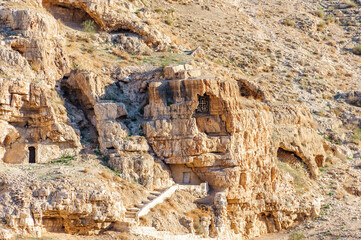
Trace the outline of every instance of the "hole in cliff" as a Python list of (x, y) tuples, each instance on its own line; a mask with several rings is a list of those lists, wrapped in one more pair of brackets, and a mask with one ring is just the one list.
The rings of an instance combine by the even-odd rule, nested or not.
[(13, 50), (18, 52), (22, 55), (24, 55), (26, 49), (25, 48), (25, 47), (16, 43), (11, 43), (11, 47)]
[(285, 162), (291, 165), (291, 166), (298, 167), (303, 167), (304, 164), (303, 163), (302, 159), (299, 157), (293, 152), (285, 150), (281, 148), (279, 148), (277, 152), (277, 156), (280, 161)]
[(238, 83), (239, 88), (242, 96), (253, 99), (262, 101), (266, 100), (264, 98), (264, 93), (258, 88), (254, 85), (251, 85), (251, 84), (244, 81), (239, 80)]
[(47, 232), (61, 233), (65, 233), (65, 231), (64, 222), (62, 218), (50, 217), (43, 217), (42, 221), (45, 228)]
[[(87, 12), (82, 9), (74, 7), (73, 5), (59, 1), (47, 0), (43, 0), (42, 4), (44, 8), (45, 8), (55, 17), (53, 18), (59, 19), (67, 26), (74, 29), (78, 30), (82, 30), (83, 28), (82, 24), (86, 21), (89, 20), (94, 20)], [(94, 22), (94, 26), (99, 30), (99, 26)]]
[(110, 30), (110, 34), (120, 34), (126, 36), (140, 36), (138, 35), (132, 31), (128, 29), (118, 28), (120, 29), (118, 29), (111, 31)]

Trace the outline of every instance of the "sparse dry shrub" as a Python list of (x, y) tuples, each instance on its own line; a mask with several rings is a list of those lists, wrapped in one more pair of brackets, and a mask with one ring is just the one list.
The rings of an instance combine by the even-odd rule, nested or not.
[(110, 180), (113, 179), (112, 173), (111, 175), (109, 172), (104, 171), (99, 174), (106, 179)]
[(314, 16), (315, 15), (320, 18), (324, 18), (325, 16), (325, 14), (323, 10), (318, 10), (314, 12)]
[(352, 143), (353, 142), (357, 144), (357, 143), (361, 142), (361, 128), (356, 127), (356, 128), (353, 129), (353, 135), (351, 141), (352, 139)]
[(90, 172), (89, 171), (89, 169), (88, 168), (84, 168), (83, 172), (86, 173)]
[(294, 25), (295, 27), (295, 23), (292, 19), (288, 18), (284, 20), (283, 23), (284, 25), (293, 27)]
[(121, 183), (121, 178), (120, 177), (115, 175), (113, 178), (113, 180), (114, 182)]
[(361, 44), (359, 44), (355, 46), (352, 50), (352, 52), (356, 55), (361, 55)]
[(145, 59), (143, 58), (145, 57), (141, 55), (137, 55), (136, 58), (136, 59), (141, 60)]
[(318, 24), (317, 25), (317, 29), (318, 31), (322, 31), (326, 26), (326, 22), (324, 21), (323, 21)]
[(186, 213), (185, 215), (193, 220), (193, 224), (194, 228), (196, 231), (196, 233), (201, 235), (201, 234), (205, 233), (205, 231), (204, 227), (201, 223), (202, 216), (203, 217), (211, 216), (211, 214), (209, 211), (202, 209), (195, 209), (190, 212)]
[(327, 25), (331, 23), (335, 23), (336, 21), (336, 19), (334, 15), (329, 15), (324, 19)]
[(57, 22), (60, 30), (63, 31), (63, 26), (64, 26), (60, 18), (56, 20), (58, 21)]
[(164, 12), (163, 8), (157, 8), (153, 10), (158, 13), (163, 13)]
[(90, 33), (95, 33), (96, 31), (96, 25), (94, 21), (92, 20), (87, 20), (82, 23), (83, 31)]
[(115, 49), (112, 49), (112, 54), (113, 54), (125, 60), (130, 61), (131, 59), (130, 55), (125, 51), (121, 50), (117, 48), (113, 48)]
[(30, 63), (32, 70), (35, 70), (33, 71), (37, 72), (41, 70), (41, 64), (37, 61), (31, 61)]
[(168, 13), (165, 19), (165, 23), (171, 26), (175, 25), (174, 24), (174, 21), (171, 15), (169, 14)]
[(336, 46), (336, 42), (334, 41), (330, 41), (327, 43), (331, 46)]
[(343, 4), (347, 5), (348, 8), (356, 7), (357, 5), (354, 1), (350, 0), (344, 0), (343, 3)]
[(130, 240), (131, 239), (129, 235), (127, 234), (129, 233), (123, 232), (121, 233), (117, 236), (117, 239), (124, 240)]

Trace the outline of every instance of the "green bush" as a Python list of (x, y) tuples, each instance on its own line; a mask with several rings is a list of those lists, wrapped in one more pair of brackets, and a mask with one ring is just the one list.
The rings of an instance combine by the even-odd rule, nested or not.
[(96, 25), (94, 21), (92, 20), (87, 20), (82, 23), (83, 31), (90, 33), (95, 33), (97, 29), (96, 30)]

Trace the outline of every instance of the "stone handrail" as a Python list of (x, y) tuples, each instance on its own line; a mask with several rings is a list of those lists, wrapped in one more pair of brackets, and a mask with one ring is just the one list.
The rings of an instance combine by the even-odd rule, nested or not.
[(137, 214), (137, 220), (141, 217), (149, 213), (150, 210), (157, 205), (161, 203), (166, 199), (170, 197), (178, 188), (178, 187), (177, 183), (166, 190), (161, 194), (143, 207)]

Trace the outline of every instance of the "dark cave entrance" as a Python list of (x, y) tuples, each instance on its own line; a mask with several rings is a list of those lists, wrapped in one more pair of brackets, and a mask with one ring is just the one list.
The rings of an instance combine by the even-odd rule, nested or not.
[(29, 152), (29, 163), (36, 163), (36, 154), (35, 147), (30, 147), (28, 148)]
[(293, 152), (285, 150), (281, 148), (279, 148), (277, 152), (277, 157), (280, 161), (288, 163), (293, 166), (298, 167), (301, 165), (303, 165), (303, 163), (302, 159)]
[(83, 23), (88, 20), (89, 20), (93, 21), (95, 26), (98, 31), (100, 28), (94, 20), (87, 12), (82, 9), (74, 7), (72, 5), (59, 1), (55, 2), (47, 0), (43, 0), (42, 3), (43, 7), (47, 9), (54, 17), (55, 19), (60, 20), (67, 26), (76, 30), (82, 30), (83, 28)]

